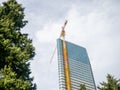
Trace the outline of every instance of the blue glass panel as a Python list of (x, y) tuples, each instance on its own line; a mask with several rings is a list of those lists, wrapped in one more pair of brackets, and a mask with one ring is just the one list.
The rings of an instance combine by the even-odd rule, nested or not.
[(61, 39), (57, 39), (57, 51), (58, 55), (62, 56), (63, 55), (62, 52), (62, 40)]
[(71, 59), (80, 61), (86, 64), (89, 64), (89, 60), (87, 54), (86, 49), (82, 47), (69, 42), (67, 42), (68, 58), (69, 57)]
[[(89, 59), (85, 48), (82, 47), (74, 44), (66, 41), (68, 53), (68, 58), (71, 59), (81, 61), (82, 63), (89, 64)], [(58, 55), (62, 55), (62, 40), (61, 39), (57, 39), (57, 43), (58, 49), (57, 47), (58, 51)]]

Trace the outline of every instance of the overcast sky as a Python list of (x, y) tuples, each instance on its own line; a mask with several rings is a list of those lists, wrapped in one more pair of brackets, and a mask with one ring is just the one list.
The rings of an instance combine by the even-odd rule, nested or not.
[[(18, 0), (25, 8), (25, 13), (26, 17), (25, 17), (29, 22), (22, 31), (22, 32), (29, 33), (30, 38), (33, 40), (33, 43), (36, 49), (36, 55), (34, 59), (31, 63), (32, 76), (34, 76), (34, 82), (36, 82), (38, 90), (59, 90), (58, 82), (57, 55), (56, 53), (55, 56), (52, 62), (53, 63), (50, 63), (50, 59), (54, 50), (56, 46), (56, 39), (58, 38), (65, 20), (67, 19), (68, 23), (66, 27), (66, 40), (74, 43), (84, 47), (86, 48), (89, 56), (92, 67), (93, 72), (96, 84), (97, 86), (101, 81), (105, 81), (107, 73), (113, 74), (116, 78), (120, 78), (120, 24), (120, 0)], [(0, 0), (0, 4), (2, 1), (6, 1), (4, 0)]]

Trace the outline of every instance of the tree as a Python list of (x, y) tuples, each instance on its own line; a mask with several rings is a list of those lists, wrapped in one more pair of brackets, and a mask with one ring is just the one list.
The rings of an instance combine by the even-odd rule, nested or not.
[(80, 84), (80, 89), (78, 90), (86, 90), (86, 88), (85, 84)]
[(103, 82), (99, 84), (102, 86), (98, 86), (98, 89), (101, 90), (120, 90), (120, 80), (119, 80), (115, 78), (113, 77), (115, 76), (111, 76), (109, 73), (107, 76), (107, 82)]
[(4, 2), (3, 3), (0, 7), (0, 90), (36, 90), (36, 84), (33, 83), (33, 77), (30, 77), (30, 72), (31, 74), (30, 67), (30, 60), (32, 60), (35, 54), (35, 49), (32, 44), (32, 40), (28, 38), (28, 34), (24, 33), (21, 32), (21, 30), (27, 23), (26, 19), (25, 21), (24, 18), (24, 9), (21, 4), (20, 4), (15, 0), (6, 0), (8, 1)]

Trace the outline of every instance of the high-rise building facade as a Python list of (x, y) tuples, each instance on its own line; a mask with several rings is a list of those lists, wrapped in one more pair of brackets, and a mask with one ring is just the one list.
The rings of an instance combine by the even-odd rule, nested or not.
[(63, 40), (61, 39), (57, 39), (57, 45), (58, 59), (58, 63), (59, 79), (59, 90), (79, 90), (80, 88), (80, 84), (85, 84), (87, 90), (96, 90), (94, 79), (92, 71), (90, 62), (85, 48), (74, 44)]

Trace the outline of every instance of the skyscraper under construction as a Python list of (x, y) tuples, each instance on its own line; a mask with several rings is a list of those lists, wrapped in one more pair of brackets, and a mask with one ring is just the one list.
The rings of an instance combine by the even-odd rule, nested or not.
[(86, 90), (96, 90), (94, 79), (92, 71), (91, 66), (87, 53), (86, 49), (83, 47), (79, 46), (67, 41), (65, 41), (64, 36), (65, 35), (64, 28), (63, 29), (61, 36), (63, 36), (63, 39), (57, 39), (57, 48), (58, 58), (58, 62), (59, 78), (59, 90), (79, 90), (80, 88), (80, 84), (85, 84), (86, 88)]

